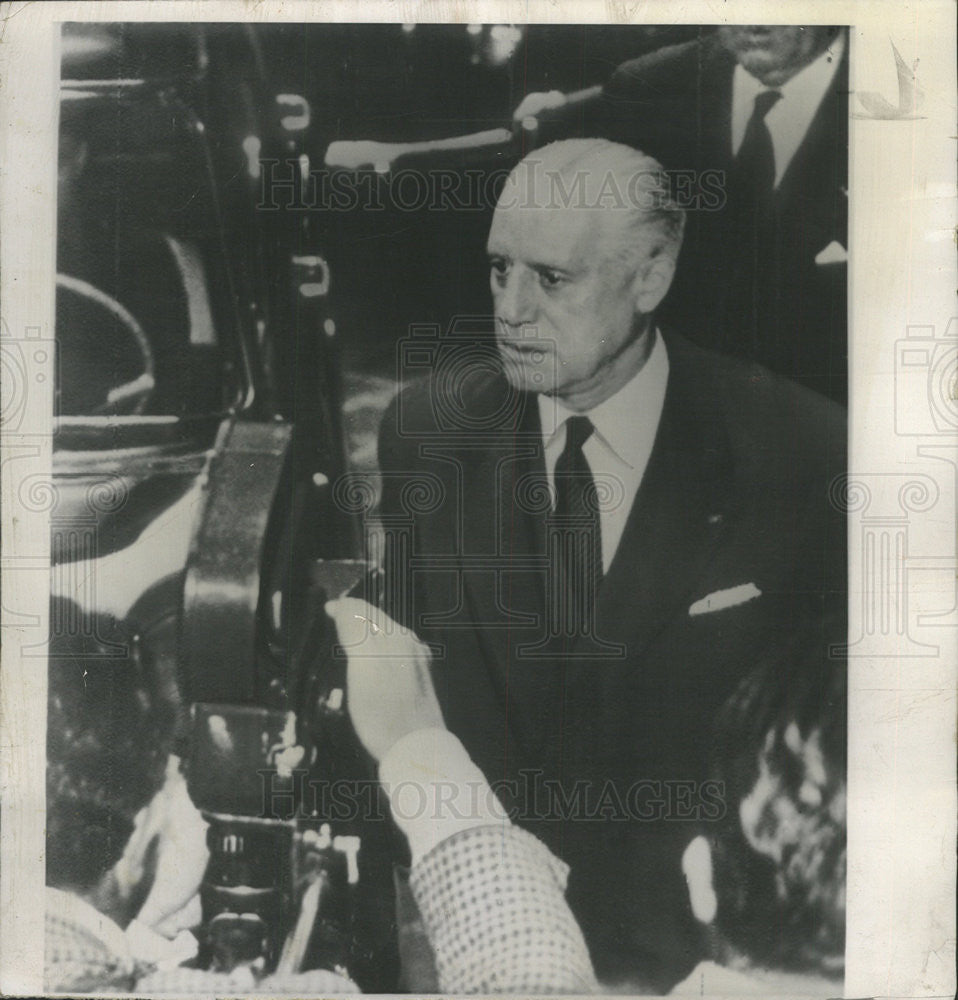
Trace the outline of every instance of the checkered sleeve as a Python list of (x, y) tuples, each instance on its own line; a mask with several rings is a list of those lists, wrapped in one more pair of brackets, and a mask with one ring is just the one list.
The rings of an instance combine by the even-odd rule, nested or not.
[(46, 992), (81, 993), (96, 991), (124, 991), (133, 986), (135, 966), (121, 928), (80, 898), (64, 891), (45, 887), (45, 958), (44, 979)]
[(410, 887), (422, 916), (435, 956), (440, 989), (443, 993), (593, 993), (599, 991), (583, 936), (563, 896), (569, 868), (551, 854), (541, 842), (527, 832), (506, 824), (468, 829), (443, 841), (411, 868)]

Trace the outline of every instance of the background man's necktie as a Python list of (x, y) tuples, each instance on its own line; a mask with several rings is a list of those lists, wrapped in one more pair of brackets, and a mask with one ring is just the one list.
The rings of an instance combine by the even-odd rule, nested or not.
[(782, 98), (780, 91), (768, 90), (758, 94), (755, 99), (753, 112), (750, 118), (732, 170), (733, 196), (743, 210), (765, 207), (771, 200), (775, 179), (775, 156), (771, 136), (765, 119), (770, 110)]
[(743, 353), (753, 358), (761, 353), (761, 344), (776, 332), (764, 328), (761, 319), (765, 312), (764, 302), (770, 288), (776, 287), (776, 240), (774, 211), (775, 158), (771, 135), (764, 118), (782, 96), (778, 91), (768, 90), (756, 95), (753, 111), (730, 173), (728, 222), (725, 251), (727, 257), (721, 266), (724, 274), (722, 295), (725, 337), (723, 348), (733, 354)]
[(566, 420), (566, 440), (564, 448), (556, 463), (554, 475), (556, 495), (556, 505), (549, 534), (556, 576), (549, 610), (553, 634), (572, 638), (593, 633), (596, 597), (602, 574), (601, 534), (595, 483), (582, 449), (594, 429), (587, 416), (572, 416)]

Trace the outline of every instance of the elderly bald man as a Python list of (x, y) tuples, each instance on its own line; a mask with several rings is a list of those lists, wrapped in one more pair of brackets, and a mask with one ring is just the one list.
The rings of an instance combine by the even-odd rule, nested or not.
[(533, 833), (571, 869), (568, 897), (601, 982), (665, 991), (690, 971), (702, 955), (702, 934), (691, 913), (681, 868), (681, 855), (702, 824), (722, 818), (722, 790), (707, 781), (707, 737), (714, 712), (755, 663), (782, 650), (781, 669), (788, 672), (797, 635), (823, 652), (844, 638), (844, 520), (829, 500), (829, 484), (844, 468), (844, 422), (839, 407), (796, 385), (693, 346), (677, 331), (660, 328), (655, 315), (670, 289), (684, 224), (657, 162), (629, 147), (602, 140), (570, 140), (538, 149), (517, 166), (502, 189), (488, 239), (494, 330), (473, 339), (455, 330), (431, 346), (431, 377), (405, 388), (385, 414), (380, 433), (387, 581), (386, 610), (432, 647), (432, 677), (445, 726), (460, 740), (517, 825)]

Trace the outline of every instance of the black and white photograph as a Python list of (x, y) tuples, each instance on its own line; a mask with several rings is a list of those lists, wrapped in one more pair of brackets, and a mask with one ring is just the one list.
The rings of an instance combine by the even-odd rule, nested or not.
[[(937, 286), (953, 283), (954, 171), (925, 125), (947, 120), (956, 98), (927, 81), (954, 79), (954, 54), (921, 50), (852, 4), (782, 6), (743, 4), (743, 12), (599, 23), (588, 3), (568, 20), (336, 20), (308, 8), (155, 5), (53, 4), (42, 31), (48, 101), (41, 223), (4, 189), (4, 242), (35, 227), (32, 256), (4, 253), (4, 647), (4, 884), (4, 994), (260, 995), (443, 994), (831, 997), (945, 995), (954, 983), (954, 632), (958, 320)], [(875, 151), (910, 155), (902, 195), (893, 193)], [(11, 145), (21, 86), (3, 104), (6, 158)], [(954, 39), (945, 4), (930, 4), (930, 23)], [(27, 894), (32, 908), (17, 931), (12, 906)]]

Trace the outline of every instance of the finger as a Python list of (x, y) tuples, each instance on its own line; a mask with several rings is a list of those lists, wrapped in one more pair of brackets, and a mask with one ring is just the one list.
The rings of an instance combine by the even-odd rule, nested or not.
[(406, 641), (407, 647), (410, 641), (418, 647), (422, 645), (414, 633), (394, 620), (379, 608), (361, 599), (348, 597), (329, 602), (325, 605), (326, 612), (335, 620), (340, 642), (344, 646), (355, 647), (368, 642), (376, 643), (376, 650), (399, 637)]
[(360, 598), (344, 597), (328, 602), (325, 606), (326, 612), (339, 621), (343, 621), (350, 624), (356, 622), (362, 625), (366, 630), (376, 634), (384, 629), (388, 625), (394, 625), (398, 629), (398, 624), (394, 622), (379, 608)]
[(377, 620), (380, 616), (380, 611), (364, 601), (356, 598), (341, 598), (330, 602), (325, 605), (326, 612), (334, 621), (340, 643), (346, 647), (357, 646), (369, 637), (382, 630)]

